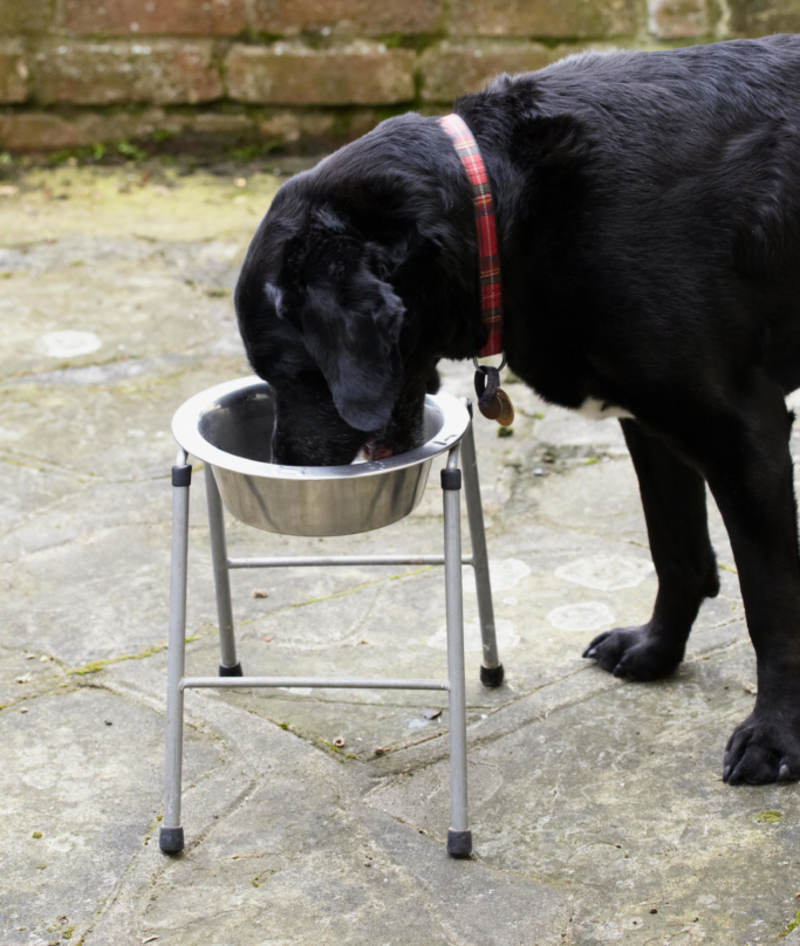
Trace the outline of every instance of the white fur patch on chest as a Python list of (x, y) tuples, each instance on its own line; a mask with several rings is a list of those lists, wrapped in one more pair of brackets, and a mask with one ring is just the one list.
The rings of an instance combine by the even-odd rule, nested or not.
[(589, 397), (577, 408), (574, 409), (576, 413), (593, 420), (600, 420), (613, 417), (620, 418), (633, 418), (634, 416), (629, 411), (616, 405), (603, 401)]

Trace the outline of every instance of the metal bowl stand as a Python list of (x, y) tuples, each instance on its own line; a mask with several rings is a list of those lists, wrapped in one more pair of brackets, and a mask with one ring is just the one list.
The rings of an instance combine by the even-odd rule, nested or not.
[[(185, 677), (185, 632), (186, 616), (189, 496), (191, 471), (186, 451), (182, 447), (172, 471), (173, 492), (166, 737), (165, 792), (163, 821), (159, 841), (161, 851), (171, 854), (181, 851), (185, 844), (181, 816), (184, 690), (191, 688), (228, 687), (238, 688), (279, 687), (369, 688), (448, 691), (449, 708), (451, 819), (446, 848), (452, 857), (467, 857), (472, 851), (472, 833), (469, 827), (467, 796), (465, 684), (461, 564), (474, 567), (483, 653), (480, 676), (483, 685), (495, 687), (503, 683), (504, 672), (497, 649), (484, 523), (472, 425), (470, 421), (463, 438), (448, 451), (446, 467), (441, 471), (444, 514), (444, 555), (405, 556), (318, 556), (233, 559), (228, 557), (221, 498), (210, 466), (204, 467), (221, 649), (219, 677)], [(244, 677), (236, 651), (228, 569), (302, 566), (385, 565), (445, 565), (447, 643), (447, 680), (293, 677)], [(463, 481), (458, 456), (463, 445), (463, 476), (472, 550), (471, 554), (462, 554), (459, 492)]]

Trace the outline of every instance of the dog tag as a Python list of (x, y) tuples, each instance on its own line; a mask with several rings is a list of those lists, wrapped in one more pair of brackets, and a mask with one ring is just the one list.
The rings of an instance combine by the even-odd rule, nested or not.
[(502, 404), (497, 391), (488, 403), (489, 404), (482, 404), (479, 400), (479, 409), (483, 416), (491, 420), (497, 420), (502, 410)]
[(514, 421), (514, 411), (513, 406), (508, 396), (502, 389), (498, 388), (495, 392), (488, 404), (484, 406), (479, 403), (479, 409), (484, 416), (491, 420), (494, 420), (502, 426), (508, 426)]
[(508, 427), (513, 423), (514, 417), (514, 409), (511, 401), (507, 394), (502, 389), (498, 389), (494, 398), (500, 401), (501, 405), (501, 409), (496, 419), (499, 426)]
[(513, 422), (514, 416), (513, 406), (509, 397), (499, 386), (499, 369), (492, 367), (478, 365), (476, 360), (475, 386), (478, 397), (478, 406), (481, 413), (490, 420), (495, 420), (502, 426), (508, 426)]

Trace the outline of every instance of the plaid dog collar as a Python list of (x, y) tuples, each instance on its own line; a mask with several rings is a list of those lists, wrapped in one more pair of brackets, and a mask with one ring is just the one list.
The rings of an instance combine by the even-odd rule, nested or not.
[(482, 323), (488, 330), (487, 341), (479, 353), (479, 357), (501, 354), (503, 350), (502, 335), (502, 300), (499, 256), (493, 202), (486, 169), (476, 141), (465, 122), (455, 113), (436, 119), (444, 131), (448, 134), (465, 169), (473, 191), (473, 202), (478, 241)]

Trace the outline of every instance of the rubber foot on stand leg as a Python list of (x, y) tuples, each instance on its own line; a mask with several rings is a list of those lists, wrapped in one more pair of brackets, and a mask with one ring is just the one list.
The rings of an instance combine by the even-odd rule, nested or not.
[(227, 667), (220, 663), (219, 668), (219, 677), (242, 677), (243, 675), (241, 664), (242, 663), (238, 662), (234, 667)]
[(165, 853), (171, 854), (180, 852), (184, 847), (184, 832), (182, 827), (172, 828), (163, 827), (160, 829), (159, 842), (160, 849)]
[(468, 857), (472, 851), (472, 834), (471, 830), (463, 831), (455, 831), (449, 828), (447, 840), (447, 851), (449, 855), (455, 858), (461, 858)]
[(498, 687), (503, 683), (504, 677), (504, 669), (502, 663), (496, 667), (489, 668), (482, 665), (480, 669), (480, 679), (482, 684), (489, 687)]

